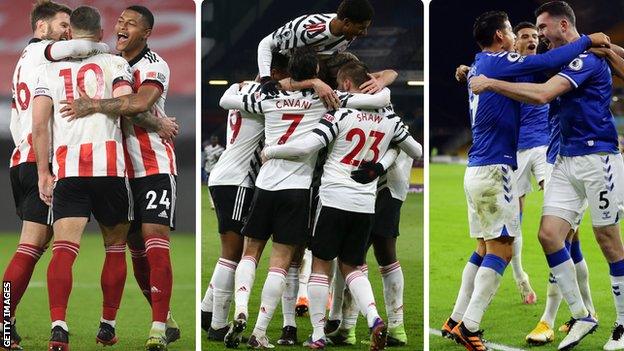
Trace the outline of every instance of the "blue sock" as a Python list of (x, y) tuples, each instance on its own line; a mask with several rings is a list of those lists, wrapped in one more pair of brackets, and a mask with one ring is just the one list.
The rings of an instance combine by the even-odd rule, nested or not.
[(624, 276), (624, 260), (623, 260), (612, 263), (609, 263), (610, 275), (616, 277), (620, 276)]
[(509, 263), (502, 258), (496, 255), (492, 254), (486, 254), (483, 259), (481, 266), (482, 267), (487, 267), (495, 271), (502, 276), (506, 267)]
[(482, 255), (481, 257), (475, 250), (475, 253), (474, 251), (468, 261), (478, 267), (481, 266), (483, 259)]
[(575, 264), (581, 262), (583, 259), (583, 257), (580, 246), (580, 241), (573, 241), (571, 244), (570, 251), (570, 255), (572, 259)]
[(572, 251), (571, 250), (571, 247), (572, 243), (566, 240), (565, 242), (564, 240), (565, 247), (568, 252)]
[(558, 251), (554, 253), (551, 254), (547, 254), (546, 257), (549, 267), (552, 268), (557, 266), (566, 261), (570, 259), (570, 255), (569, 251), (565, 248), (563, 248)]

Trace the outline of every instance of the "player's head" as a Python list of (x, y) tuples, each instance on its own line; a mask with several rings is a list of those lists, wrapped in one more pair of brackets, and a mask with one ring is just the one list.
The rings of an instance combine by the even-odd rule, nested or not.
[(477, 43), (482, 49), (487, 48), (495, 47), (509, 52), (513, 47), (515, 39), (507, 14), (502, 11), (489, 11), (480, 15), (475, 21), (473, 28), (473, 35)]
[(314, 78), (318, 75), (318, 68), (319, 70), (318, 59), (313, 48), (307, 47), (301, 47), (294, 51), (289, 61), (288, 68), (288, 72), (291, 78), (298, 81)]
[(359, 61), (355, 61), (346, 64), (341, 67), (337, 74), (338, 88), (340, 90), (351, 92), (360, 92), (359, 88), (362, 84), (370, 79), (368, 75), (369, 71), (366, 65)]
[(319, 78), (322, 80), (332, 88), (336, 90), (338, 86), (337, 79), (337, 75), (340, 68), (344, 65), (351, 62), (356, 62), (360, 60), (353, 53), (346, 51), (342, 52), (336, 52), (334, 53), (326, 59), (320, 61), (319, 64), (320, 68), (319, 73)]
[(119, 17), (114, 29), (117, 36), (116, 48), (119, 52), (140, 50), (147, 45), (147, 40), (151, 34), (154, 24), (154, 17), (151, 11), (146, 7), (138, 5), (133, 5), (125, 9)]
[(73, 38), (92, 38), (98, 41), (102, 40), (103, 32), (101, 26), (101, 19), (99, 11), (96, 8), (88, 6), (80, 6), (73, 11), (70, 17), (70, 24)]
[(346, 39), (350, 40), (356, 37), (367, 35), (367, 29), (370, 25), (374, 14), (374, 10), (368, 0), (343, 0), (339, 6), (337, 12), (337, 18), (343, 22), (343, 27), (342, 32)]
[(537, 8), (535, 12), (536, 20), (536, 24), (538, 29), (539, 35), (544, 37), (549, 42), (552, 47), (557, 47), (567, 44), (566, 36), (571, 33), (576, 35), (576, 18), (573, 10), (567, 2), (563, 1), (552, 1), (544, 4)]
[(212, 135), (210, 139), (210, 143), (212, 146), (216, 146), (219, 142), (219, 137), (216, 135)]
[(41, 0), (41, 1), (36, 2), (30, 14), (31, 26), (35, 37), (42, 39), (53, 40), (61, 40), (68, 39), (70, 34), (69, 29), (70, 16), (72, 12), (70, 8), (64, 5), (50, 1)]
[(288, 69), (289, 59), (286, 55), (281, 54), (278, 52), (273, 52), (272, 56), (271, 67), (271, 79), (278, 81), (285, 78), (289, 77)]
[(516, 36), (515, 46), (515, 50), (522, 55), (535, 55), (539, 41), (537, 27), (533, 23), (527, 22), (521, 22), (515, 26), (513, 31)]

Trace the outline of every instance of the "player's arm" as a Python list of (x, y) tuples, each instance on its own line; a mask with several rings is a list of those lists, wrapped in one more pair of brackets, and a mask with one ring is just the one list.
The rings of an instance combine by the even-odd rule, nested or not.
[[(624, 80), (624, 58), (614, 50), (615, 44), (610, 48), (594, 48), (590, 49), (590, 51), (600, 57), (604, 57), (609, 64), (613, 73), (620, 78)], [(617, 48), (621, 49), (624, 51), (621, 47)]]
[(360, 85), (359, 89), (364, 93), (369, 94), (373, 94), (380, 91), (384, 88), (390, 85), (395, 81), (398, 76), (397, 72), (390, 69), (385, 70), (368, 74), (371, 79), (367, 81)]
[(51, 98), (45, 94), (37, 95), (33, 98), (32, 133), (32, 138), (36, 161), (38, 174), (38, 179), (39, 195), (42, 201), (49, 205), (51, 204), (54, 178), (50, 171), (49, 166), (50, 133), (49, 129), (51, 117), (53, 113), (53, 102)]
[(392, 143), (408, 154), (411, 158), (416, 159), (421, 158), (423, 154), (422, 145), (415, 140), (410, 134), (406, 125), (399, 119), (397, 119), (395, 126), (393, 135), (392, 139)]
[(322, 101), (327, 109), (330, 110), (338, 109), (340, 106), (340, 101), (338, 96), (332, 88), (320, 79), (316, 78), (308, 79), (301, 81), (297, 81), (290, 78), (284, 78), (278, 82), (281, 90), (291, 91), (309, 89), (313, 89)]
[(262, 82), (270, 79), (270, 68), (272, 60), (272, 52), (277, 46), (277, 42), (273, 38), (276, 32), (273, 32), (261, 40), (258, 45), (257, 54), (257, 60), (259, 72), (260, 80)]
[(455, 73), (455, 79), (459, 82), (464, 84), (467, 80), (467, 76), (470, 70), (470, 66), (467, 66), (462, 64), (457, 67)]
[(16, 100), (14, 90), (12, 89), (11, 107), (10, 128), (10, 132), (12, 136), (15, 146), (21, 141), (19, 139), (21, 138), (20, 133), (21, 130), (20, 125), (19, 114), (17, 110), (16, 104)]
[(151, 85), (141, 85), (136, 93), (117, 97), (110, 99), (93, 99), (85, 94), (81, 94), (79, 98), (72, 101), (64, 100), (60, 103), (65, 105), (60, 110), (62, 117), (79, 118), (96, 113), (103, 113), (109, 115), (133, 115), (144, 112), (149, 111), (153, 105), (161, 96), (162, 90), (155, 86)]
[(239, 84), (235, 83), (230, 86), (225, 92), (221, 98), (219, 104), (222, 108), (227, 109), (236, 109), (243, 110), (249, 113), (257, 114), (262, 113), (262, 109), (261, 105), (262, 101), (261, 96), (257, 96), (256, 93), (242, 94), (242, 95), (237, 93), (239, 90)]
[(515, 83), (493, 79), (481, 75), (470, 79), (470, 86), (474, 94), (478, 94), (483, 91), (488, 90), (503, 95), (520, 102), (532, 104), (544, 104), (548, 103), (557, 97), (573, 89), (573, 87), (569, 80), (560, 75), (556, 75), (544, 83)]
[(69, 58), (83, 58), (98, 54), (110, 52), (107, 44), (83, 39), (74, 39), (72, 40), (64, 40), (51, 43), (47, 46), (44, 52), (45, 58), (49, 61), (58, 61)]
[(338, 95), (341, 99), (341, 103), (342, 107), (360, 109), (375, 109), (382, 108), (390, 104), (391, 94), (389, 88), (383, 88), (382, 90), (374, 94), (352, 93), (348, 93), (338, 92)]

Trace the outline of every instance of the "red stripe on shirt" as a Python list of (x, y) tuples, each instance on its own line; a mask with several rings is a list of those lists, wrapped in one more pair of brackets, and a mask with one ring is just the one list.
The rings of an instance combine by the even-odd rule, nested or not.
[(11, 167), (18, 165), (21, 155), (21, 153), (19, 149), (16, 149), (11, 160)]
[(66, 165), (67, 147), (66, 145), (62, 145), (57, 148), (56, 153), (56, 157), (59, 169), (58, 170), (57, 178), (60, 179), (64, 178), (66, 173)]
[(107, 170), (107, 175), (110, 176), (117, 176), (117, 151), (116, 142), (112, 141), (106, 141), (106, 148)]
[(27, 137), (27, 141), (29, 146), (27, 158), (26, 162), (36, 162), (36, 157), (34, 151), (33, 143), (32, 138), (32, 133), (29, 133)]
[[(124, 157), (126, 171), (128, 178), (134, 178), (134, 170), (132, 161), (129, 153), (125, 135), (123, 136), (122, 142)], [(122, 128), (123, 130), (123, 123), (129, 123), (122, 118), (121, 120)]]
[(93, 146), (90, 142), (86, 144), (80, 144), (80, 151), (78, 169), (78, 173), (80, 177), (93, 177)]
[(175, 174), (175, 165), (173, 151), (173, 143), (167, 142), (169, 141), (164, 141), (163, 143), (165, 147), (169, 161), (170, 172), (171, 174)]
[(143, 161), (143, 164), (145, 169), (146, 175), (158, 174), (159, 170), (157, 161), (156, 154), (151, 145), (149, 135), (143, 128), (136, 126), (133, 126), (135, 133), (140, 145), (141, 156)]

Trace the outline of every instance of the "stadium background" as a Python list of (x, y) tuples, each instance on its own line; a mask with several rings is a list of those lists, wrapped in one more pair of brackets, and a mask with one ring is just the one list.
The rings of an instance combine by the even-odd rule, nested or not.
[[(434, 335), (451, 312), (461, 280), (461, 272), (475, 244), (468, 236), (465, 198), (463, 194), (463, 174), (471, 139), (466, 86), (454, 80), (455, 68), (460, 64), (470, 65), (479, 49), (472, 36), (473, 21), (478, 15), (488, 10), (505, 10), (509, 15), (512, 27), (522, 21), (536, 22), (533, 11), (546, 0), (531, 0), (496, 2), (485, 0), (473, 0), (468, 3), (460, 0), (431, 1), (430, 8), (430, 148), (431, 152), (430, 181), (430, 257), (444, 257), (430, 260), (430, 327)], [(536, 324), (543, 311), (546, 293), (547, 265), (536, 236), (541, 212), (542, 192), (528, 193), (523, 220), (523, 265), (538, 296), (537, 305), (532, 306), (522, 305), (509, 266), (497, 295), (483, 320), (484, 338), (498, 344), (489, 346), (496, 350), (526, 348), (524, 337)], [(608, 338), (613, 317), (613, 302), (610, 293), (607, 266), (593, 237), (588, 214), (580, 228), (584, 254), (589, 266), (592, 293), (602, 324), (597, 333), (587, 338), (575, 349), (584, 350), (602, 349), (602, 345)], [(596, 0), (568, 0), (575, 11), (579, 32), (589, 34), (600, 30), (610, 36), (612, 43), (624, 45), (624, 1)], [(622, 81), (615, 77), (611, 108), (620, 134), (624, 131), (624, 93)], [(464, 348), (432, 335), (430, 339), (430, 350), (461, 350)], [(562, 302), (555, 328), (570, 317), (567, 305)], [(564, 335), (555, 331), (555, 342), (540, 349), (553, 351)]]
[[(205, 143), (213, 135), (219, 136), (220, 142), (224, 146), (227, 113), (218, 106), (219, 99), (230, 84), (245, 80), (253, 80), (257, 74), (257, 45), (261, 39), (285, 23), (303, 14), (310, 13), (335, 13), (340, 0), (318, 0), (305, 2), (281, 0), (241, 0), (234, 2), (204, 0), (202, 4), (202, 42), (201, 46), (202, 68), (201, 136)], [(367, 36), (355, 40), (348, 50), (353, 52), (374, 71), (385, 69), (393, 69), (400, 73), (395, 83), (389, 87), (392, 92), (392, 102), (397, 112), (410, 127), (411, 133), (419, 142), (423, 142), (423, 10), (421, 1), (397, 0), (392, 2), (371, 1), (376, 12)], [(409, 194), (403, 209), (402, 232), (398, 253), (406, 278), (405, 294), (406, 316), (406, 329), (410, 338), (408, 350), (417, 350), (422, 348), (422, 225), (422, 183), (422, 161), (414, 162), (411, 190), (419, 194)], [(202, 293), (204, 292), (219, 253), (219, 246), (216, 234), (216, 219), (207, 201), (207, 191), (204, 184), (202, 192)], [(270, 251), (267, 247), (259, 268), (250, 304), (250, 331), (255, 320), (259, 297), (266, 274), (267, 260)], [(382, 316), (383, 312), (381, 285), (374, 258), (369, 255), (371, 278)], [(281, 327), (281, 315), (278, 308), (268, 334), (272, 341), (276, 341)], [(309, 319), (298, 319), (300, 343), (307, 337), (309, 330)], [(365, 323), (361, 318), (359, 322), (358, 340), (366, 336)], [(203, 342), (203, 350), (219, 349), (219, 344)]]
[[(178, 178), (177, 229), (172, 235), (172, 256), (174, 268), (174, 289), (172, 305), (175, 316), (182, 328), (183, 337), (171, 350), (186, 349), (194, 346), (194, 330), (195, 212), (195, 63), (195, 7), (192, 1), (153, 1), (143, 0), (121, 1), (93, 0), (58, 0), (72, 8), (82, 5), (89, 5), (98, 8), (102, 16), (104, 39), (114, 53), (115, 36), (113, 27), (124, 8), (136, 4), (147, 6), (155, 16), (154, 30), (148, 41), (148, 46), (166, 60), (172, 72), (166, 104), (167, 115), (177, 117), (181, 132), (175, 141), (179, 174)], [(0, 203), (0, 270), (4, 270), (16, 247), (21, 224), (15, 213), (9, 178), (8, 166), (13, 144), (9, 131), (12, 75), (19, 56), (32, 36), (29, 17), (32, 1), (0, 1), (0, 95), (0, 166), (0, 183), (3, 199)], [(75, 287), (70, 300), (69, 315), (69, 324), (72, 329), (72, 349), (91, 350), (99, 316), (100, 293), (89, 293), (90, 289), (99, 290), (99, 273), (104, 255), (100, 235), (85, 235), (75, 269), (74, 279)], [(36, 268), (34, 276), (18, 311), (18, 317), (21, 334), (27, 337), (25, 345), (41, 345), (31, 348), (44, 349), (43, 342), (49, 338), (49, 326), (45, 285), (45, 273), (50, 254), (46, 253)], [(127, 349), (139, 349), (145, 341), (149, 327), (150, 312), (133, 278), (129, 260), (127, 284), (118, 322), (118, 335)], [(89, 232), (99, 232), (94, 220), (86, 227)], [(27, 310), (31, 301), (36, 301), (31, 310)], [(80, 328), (87, 328), (83, 333)]]

